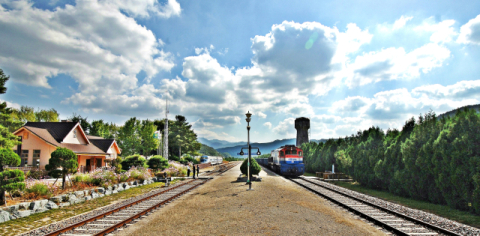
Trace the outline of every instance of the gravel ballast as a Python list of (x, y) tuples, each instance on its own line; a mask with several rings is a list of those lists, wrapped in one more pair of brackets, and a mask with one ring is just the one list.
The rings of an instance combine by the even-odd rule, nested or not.
[(314, 194), (281, 177), (261, 171), (262, 182), (253, 182), (253, 191), (246, 191), (249, 187), (243, 182), (237, 182), (237, 178), (240, 174), (239, 164), (231, 170), (226, 172), (193, 191), (136, 223), (120, 231), (115, 232), (115, 235), (152, 235), (152, 233), (159, 232), (163, 235), (384, 235), (384, 233), (362, 221), (355, 218), (350, 214), (334, 207), (325, 200)]

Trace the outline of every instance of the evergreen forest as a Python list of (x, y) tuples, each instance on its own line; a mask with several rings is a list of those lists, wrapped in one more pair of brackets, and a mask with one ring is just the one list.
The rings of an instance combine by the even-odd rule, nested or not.
[(346, 173), (363, 186), (375, 189), (387, 191), (394, 194), (434, 203), (447, 205), (453, 208), (480, 214), (480, 114), (472, 109), (465, 108), (457, 111), (456, 116), (444, 116), (438, 119), (433, 111), (420, 116), (416, 119), (412, 117), (406, 121), (401, 131), (395, 129), (384, 131), (377, 127), (372, 127), (349, 137), (337, 139), (331, 139), (324, 143), (311, 142), (302, 144), (306, 171), (313, 173), (318, 172), (331, 171), (332, 164), (335, 164), (335, 171)]

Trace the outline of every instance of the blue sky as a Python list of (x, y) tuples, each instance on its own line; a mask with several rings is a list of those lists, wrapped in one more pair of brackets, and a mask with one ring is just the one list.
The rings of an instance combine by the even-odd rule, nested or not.
[(121, 125), (129, 118), (158, 119), (164, 117), (165, 97), (169, 99), (170, 119), (179, 114), (186, 116), (200, 137), (233, 141), (246, 140), (245, 111), (252, 111), (252, 141), (262, 142), (295, 137), (294, 118), (303, 116), (311, 118), (311, 139), (343, 137), (374, 126), (400, 129), (407, 119), (432, 110), (439, 114), (462, 106), (480, 103), (479, 61), (480, 57), (480, 1), (422, 1), (266, 1), (204, 1), (112, 0), (66, 1), (58, 0), (32, 1), (22, 0), (14, 1), (0, 0), (0, 67), (11, 78), (7, 84), (8, 92), (0, 97), (14, 108), (23, 105), (44, 109), (56, 108), (63, 120), (76, 112), (91, 120), (101, 119)]

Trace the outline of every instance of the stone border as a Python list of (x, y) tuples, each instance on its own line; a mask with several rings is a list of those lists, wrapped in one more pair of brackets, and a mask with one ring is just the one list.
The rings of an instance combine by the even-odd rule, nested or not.
[(32, 214), (43, 212), (53, 209), (61, 208), (75, 204), (82, 203), (97, 198), (106, 196), (120, 192), (131, 188), (149, 184), (156, 182), (161, 182), (161, 180), (154, 177), (147, 180), (126, 182), (106, 187), (108, 188), (99, 187), (89, 190), (77, 191), (52, 197), (48, 199), (44, 199), (30, 202), (25, 202), (10, 206), (4, 207), (0, 209), (0, 223), (15, 219), (26, 217)]

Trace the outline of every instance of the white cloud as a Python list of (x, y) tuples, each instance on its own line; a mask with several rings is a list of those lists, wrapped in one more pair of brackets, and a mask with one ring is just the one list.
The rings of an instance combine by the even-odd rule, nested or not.
[(0, 99), (0, 103), (6, 102), (7, 106), (8, 107), (18, 109), (22, 108), (21, 107), (21, 105), (16, 103), (13, 103), (9, 101), (7, 101)]
[(403, 27), (404, 27), (407, 22), (408, 21), (414, 18), (411, 16), (407, 16), (407, 17), (402, 15), (399, 19), (394, 22), (393, 26), (393, 30), (399, 29)]
[(453, 27), (455, 23), (455, 20), (446, 20), (436, 23), (434, 17), (430, 17), (423, 21), (424, 22), (420, 25), (415, 27), (414, 30), (417, 31), (423, 32), (427, 32), (431, 33), (430, 40), (431, 42), (436, 43), (444, 43), (453, 41), (453, 36), (454, 38), (458, 34), (454, 27)]
[(438, 84), (430, 85), (426, 85), (418, 87), (412, 90), (412, 94), (420, 96), (428, 97), (434, 99), (451, 99), (456, 100), (471, 99), (475, 99), (480, 100), (480, 80), (474, 80), (472, 81), (460, 81), (452, 85), (445, 86)]
[(460, 34), (457, 40), (458, 43), (469, 44), (475, 44), (480, 45), (480, 15), (477, 15), (477, 17), (468, 21), (465, 25), (461, 26), (460, 30)]
[(257, 115), (261, 118), (266, 118), (267, 116), (267, 115), (261, 112), (257, 112)]
[(352, 97), (348, 96), (348, 97), (342, 100), (336, 101), (331, 105), (330, 111), (331, 113), (344, 115), (347, 114), (349, 115), (354, 114), (363, 113), (368, 106), (369, 106), (371, 102), (370, 99), (358, 96)]
[(262, 125), (268, 127), (270, 130), (272, 127), (272, 123), (270, 122), (266, 122)]
[[(158, 109), (156, 97), (151, 99), (135, 92), (139, 89), (136, 76), (141, 71), (145, 71), (147, 84), (159, 71), (169, 71), (174, 65), (172, 55), (160, 49), (163, 41), (157, 39), (151, 31), (140, 25), (132, 18), (122, 13), (124, 7), (117, 4), (138, 5), (131, 9), (131, 14), (142, 16), (152, 10), (149, 6), (155, 5), (156, 1), (141, 2), (131, 1), (120, 3), (116, 1), (77, 1), (75, 6), (67, 5), (63, 8), (56, 8), (51, 11), (34, 8), (31, 2), (23, 0), (6, 3), (11, 9), (0, 9), (0, 27), (9, 32), (0, 38), (0, 44), (9, 46), (0, 48), (0, 63), (5, 71), (11, 76), (11, 80), (19, 83), (50, 88), (48, 78), (64, 73), (70, 76), (79, 84), (77, 93), (68, 98), (67, 102), (80, 105), (84, 110), (102, 110), (116, 114), (122, 114), (131, 111)], [(149, 95), (159, 93), (150, 90)], [(176, 4), (173, 0), (167, 4)], [(138, 104), (133, 106), (129, 104)]]
[(272, 130), (276, 133), (283, 136), (283, 137), (287, 137), (290, 138), (295, 137), (296, 133), (296, 131), (294, 127), (294, 118), (288, 118), (283, 121), (282, 121)]
[(165, 4), (163, 5), (156, 0), (124, 0), (120, 1), (114, 0), (103, 0), (104, 4), (112, 8), (117, 8), (122, 10), (131, 16), (136, 17), (149, 17), (151, 13), (160, 17), (165, 18), (169, 18), (173, 16), (179, 16), (181, 13), (181, 8), (179, 3), (174, 0), (170, 0)]
[(372, 52), (357, 56), (354, 62), (349, 67), (352, 72), (346, 81), (348, 86), (351, 87), (388, 80), (407, 79), (411, 79), (419, 77), (423, 73), (427, 73), (435, 67), (440, 67), (446, 59), (450, 57), (450, 51), (444, 46), (432, 43), (429, 43), (408, 53), (407, 54), (403, 48), (389, 48), (376, 52)]

